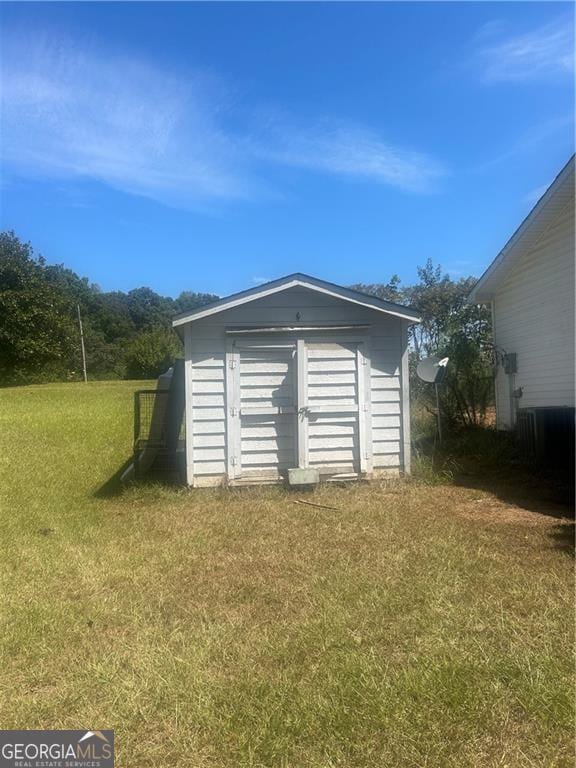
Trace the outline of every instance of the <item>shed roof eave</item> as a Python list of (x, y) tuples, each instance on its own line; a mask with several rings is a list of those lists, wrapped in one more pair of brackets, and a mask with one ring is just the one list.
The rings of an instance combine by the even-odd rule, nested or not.
[(222, 312), (295, 287), (300, 287), (328, 295), (394, 316), (411, 323), (420, 323), (420, 315), (410, 307), (385, 301), (374, 296), (346, 288), (299, 273), (296, 273), (248, 290), (237, 293), (173, 318), (173, 327), (177, 328), (200, 319)]

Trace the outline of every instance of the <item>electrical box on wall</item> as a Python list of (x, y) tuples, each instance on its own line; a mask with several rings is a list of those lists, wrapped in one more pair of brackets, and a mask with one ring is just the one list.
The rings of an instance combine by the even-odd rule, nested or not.
[(504, 356), (504, 372), (507, 374), (512, 374), (517, 373), (517, 353), (506, 353)]

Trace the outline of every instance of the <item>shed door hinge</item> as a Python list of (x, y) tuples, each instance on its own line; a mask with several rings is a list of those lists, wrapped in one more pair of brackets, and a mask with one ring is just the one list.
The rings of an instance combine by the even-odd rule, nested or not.
[(236, 361), (235, 357), (231, 357), (229, 365), (230, 369), (234, 369), (236, 366)]
[(236, 457), (232, 457), (231, 460), (231, 464), (232, 466), (236, 466), (237, 465), (237, 461)]
[(230, 414), (231, 416), (235, 416), (236, 414), (236, 409), (235, 407), (231, 407), (230, 410)]

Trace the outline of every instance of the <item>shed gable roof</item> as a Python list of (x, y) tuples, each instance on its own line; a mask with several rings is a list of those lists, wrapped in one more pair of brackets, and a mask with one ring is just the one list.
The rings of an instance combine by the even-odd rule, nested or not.
[(178, 327), (186, 324), (257, 300), (267, 296), (297, 287), (303, 288), (337, 298), (412, 322), (419, 322), (420, 318), (418, 313), (410, 307), (383, 300), (377, 297), (337, 285), (300, 273), (295, 273), (250, 289), (234, 294), (177, 316), (173, 320), (173, 326)]
[(527, 252), (532, 249), (540, 238), (570, 202), (574, 203), (574, 189), (575, 159), (573, 155), (506, 244), (478, 281), (468, 296), (468, 301), (474, 303), (483, 303), (492, 299), (499, 283), (517, 261)]

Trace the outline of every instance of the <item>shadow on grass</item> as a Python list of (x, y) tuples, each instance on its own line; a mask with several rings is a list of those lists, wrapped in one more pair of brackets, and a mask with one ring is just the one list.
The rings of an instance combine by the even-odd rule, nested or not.
[(455, 485), (486, 491), (494, 494), (502, 501), (533, 511), (559, 518), (574, 518), (574, 477), (569, 461), (563, 466), (548, 467), (541, 465), (527, 463), (519, 453), (513, 435), (486, 428), (478, 427), (463, 429), (448, 436), (441, 447), (435, 449), (430, 440), (421, 441), (420, 450), (429, 455), (435, 471), (448, 473)]
[(554, 548), (564, 551), (570, 554), (574, 557), (575, 553), (575, 542), (576, 524), (572, 521), (571, 523), (567, 523), (555, 525), (549, 532), (549, 535), (553, 542)]
[(176, 471), (162, 466), (158, 467), (153, 465), (144, 476), (136, 478), (133, 474), (126, 479), (122, 479), (125, 473), (133, 463), (133, 456), (125, 461), (109, 479), (93, 492), (96, 498), (112, 498), (120, 496), (128, 487), (144, 487), (154, 485), (156, 486), (161, 485), (168, 488), (183, 487), (184, 483), (180, 474)]
[(573, 469), (568, 462), (563, 466), (552, 468), (526, 463), (519, 454), (514, 437), (509, 434), (483, 428), (470, 428), (448, 435), (441, 447), (435, 446), (433, 439), (425, 436), (416, 441), (419, 454), (427, 458), (432, 471), (457, 486), (487, 492), (497, 497), (501, 502), (519, 507), (528, 511), (554, 518), (562, 522), (550, 528), (549, 535), (552, 539), (555, 548), (574, 553), (574, 525), (569, 522), (574, 519), (574, 482)]
[(110, 498), (121, 495), (127, 484), (122, 482), (122, 476), (133, 462), (133, 457), (131, 457), (126, 460), (110, 478), (93, 493), (96, 498)]
[(482, 468), (478, 471), (473, 471), (468, 467), (454, 473), (453, 479), (454, 485), (485, 491), (493, 494), (502, 501), (530, 511), (560, 519), (574, 519), (573, 496), (569, 480), (555, 478), (543, 473), (530, 472), (520, 465), (511, 464), (504, 469)]

